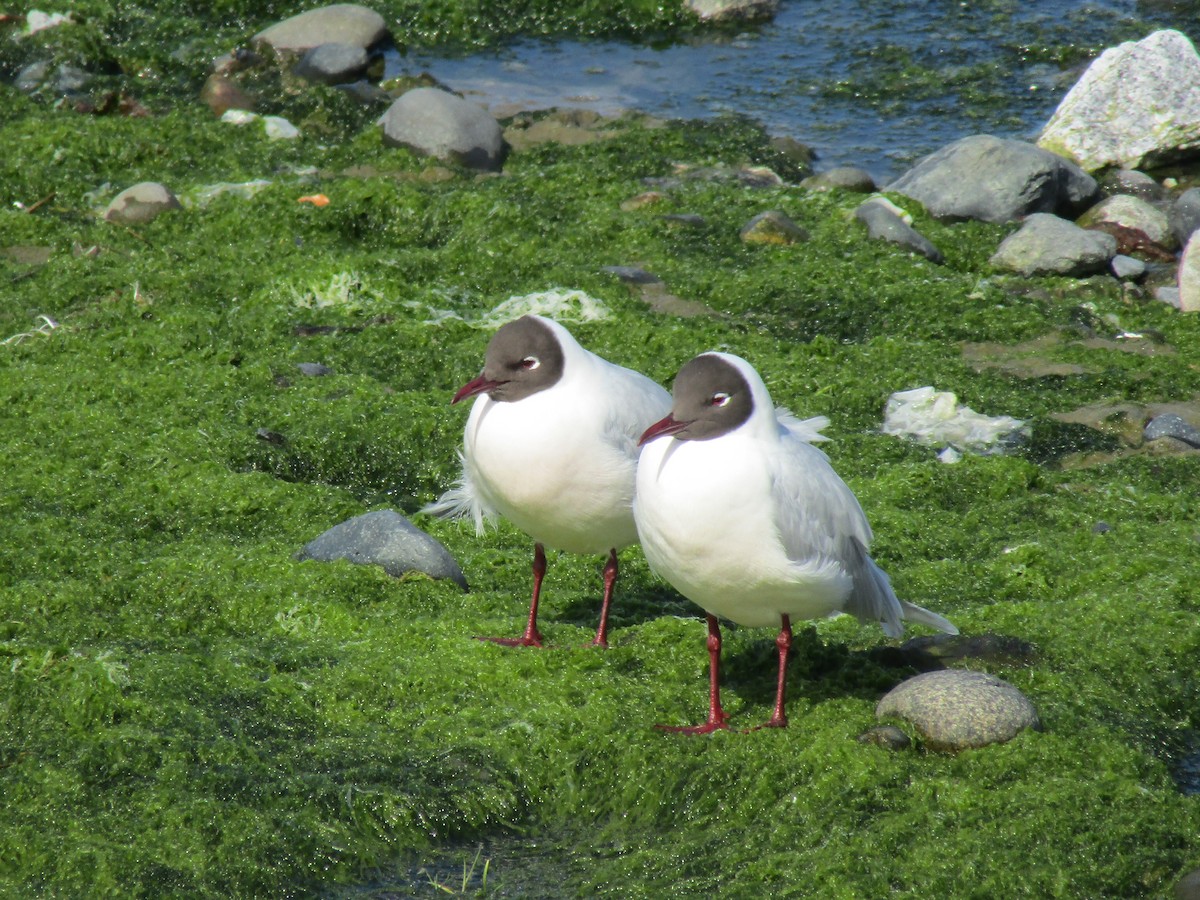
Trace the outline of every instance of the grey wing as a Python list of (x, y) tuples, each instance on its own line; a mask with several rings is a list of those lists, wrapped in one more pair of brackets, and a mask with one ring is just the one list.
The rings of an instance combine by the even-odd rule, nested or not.
[(636, 459), (638, 455), (637, 443), (645, 429), (668, 414), (673, 406), (670, 394), (654, 381), (635, 371), (609, 363), (611, 367), (608, 385), (608, 417), (606, 423), (606, 433), (631, 458)]
[(868, 555), (872, 534), (865, 514), (852, 491), (834, 470), (823, 452), (802, 440), (784, 436), (781, 442), (784, 450), (773, 473), (777, 489), (785, 502), (780, 503), (775, 517), (789, 558), (801, 562), (819, 556), (836, 561), (852, 579), (853, 588), (843, 607), (844, 611), (865, 622), (878, 622), (889, 636), (898, 637), (903, 633), (903, 620), (907, 618), (955, 634), (958, 630), (945, 619), (920, 607), (898, 599), (885, 572)]

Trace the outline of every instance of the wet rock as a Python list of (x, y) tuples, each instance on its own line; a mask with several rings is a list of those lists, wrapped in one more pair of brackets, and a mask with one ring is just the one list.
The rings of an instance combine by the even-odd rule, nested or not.
[(896, 716), (911, 723), (930, 749), (953, 752), (1006, 742), (1027, 728), (1040, 729), (1040, 722), (1034, 705), (1013, 685), (987, 673), (957, 669), (947, 669), (918, 675), (903, 682), (883, 697), (876, 707), (876, 717)]
[(985, 135), (974, 135), (959, 140), (927, 156), (886, 188), (917, 200), (936, 218), (948, 221), (974, 219), (990, 222), (1007, 222), (1032, 213), (1054, 213), (1073, 218), (1100, 199), (1100, 189), (1095, 179), (1070, 162), (1028, 143)]
[(770, 139), (769, 146), (782, 158), (792, 180), (812, 175), (812, 164), (816, 156), (814, 150), (809, 146), (789, 136), (775, 136)]
[(741, 240), (747, 243), (789, 245), (809, 240), (809, 234), (780, 211), (770, 210), (754, 216), (740, 231)]
[(165, 186), (156, 182), (141, 182), (122, 191), (111, 201), (104, 214), (104, 219), (110, 222), (127, 225), (146, 224), (165, 211), (182, 208), (178, 198)]
[(1175, 885), (1174, 892), (1174, 896), (1175, 900), (1200, 900), (1200, 867), (1190, 872), (1186, 875)]
[(799, 186), (814, 190), (823, 190), (838, 189), (850, 192), (867, 193), (873, 192), (877, 189), (874, 179), (867, 171), (857, 167), (849, 166), (842, 166), (833, 168), (810, 176), (802, 180)]
[(310, 377), (323, 377), (333, 374), (333, 370), (329, 367), (319, 363), (302, 362), (295, 365), (302, 375)]
[(1189, 312), (1200, 311), (1200, 230), (1190, 237), (1180, 258), (1177, 274), (1178, 306), (1182, 311)]
[(267, 44), (278, 51), (300, 53), (327, 43), (336, 43), (369, 49), (389, 38), (386, 23), (379, 13), (358, 4), (335, 4), (302, 13), (280, 22), (254, 35), (251, 42)]
[(941, 634), (917, 636), (906, 641), (897, 649), (909, 659), (909, 664), (924, 670), (929, 670), (943, 667), (951, 663), (972, 660), (1001, 665), (1030, 665), (1038, 660), (1038, 652), (1035, 646), (1019, 637), (986, 633), (975, 635), (957, 635)]
[(1142, 232), (1152, 242), (1169, 250), (1178, 246), (1166, 212), (1146, 200), (1131, 195), (1117, 194), (1105, 199), (1082, 214), (1075, 223), (1085, 228), (1107, 223)]
[(460, 567), (446, 548), (438, 541), (415, 526), (401, 514), (392, 510), (380, 510), (354, 517), (331, 528), (307, 544), (295, 557), (300, 560), (334, 561), (344, 559), (356, 564), (380, 565), (390, 576), (399, 577), (416, 570), (436, 579), (450, 579), (466, 590), (467, 582)]
[(435, 88), (416, 88), (407, 92), (394, 102), (380, 119), (383, 129), (383, 139), (386, 146), (407, 148), (419, 153), (481, 170), (498, 171), (502, 166), (507, 150), (499, 124), (486, 110), (455, 95)]
[(614, 276), (624, 282), (632, 284), (662, 284), (662, 279), (639, 267), (614, 265), (601, 267), (601, 271)]
[(1004, 240), (990, 260), (992, 266), (1027, 276), (1048, 275), (1083, 277), (1105, 271), (1117, 250), (1117, 239), (1104, 231), (1083, 229), (1072, 223), (1048, 214), (1035, 214), (1029, 216), (1019, 230)]
[(257, 101), (231, 78), (224, 74), (214, 73), (207, 79), (200, 92), (200, 98), (218, 117), (232, 109), (252, 111)]
[(911, 747), (912, 741), (904, 731), (895, 725), (884, 724), (875, 726), (858, 735), (856, 739), (861, 743), (872, 745), (885, 749), (895, 751), (902, 751)]
[(896, 212), (892, 204), (888, 201), (877, 198), (862, 203), (854, 212), (855, 218), (864, 223), (871, 238), (890, 242), (923, 256), (933, 262), (940, 264), (944, 262), (944, 257), (934, 244), (918, 232)]
[(1200, 60), (1190, 40), (1178, 30), (1160, 30), (1137, 42), (1126, 42), (1102, 52), (1063, 99), (1038, 138), (1038, 145), (1074, 161), (1089, 172), (1108, 166), (1152, 167), (1194, 155), (1200, 146)]
[(1123, 194), (1137, 197), (1150, 201), (1157, 201), (1162, 199), (1164, 195), (1164, 190), (1154, 178), (1136, 169), (1111, 169), (1100, 175), (1099, 181), (1103, 189), (1109, 194)]
[(1146, 425), (1143, 432), (1144, 439), (1148, 441), (1169, 437), (1182, 441), (1193, 447), (1200, 448), (1200, 430), (1193, 426), (1180, 416), (1172, 413), (1166, 413), (1154, 417)]
[(685, 0), (685, 8), (696, 14), (702, 21), (716, 22), (759, 21), (772, 19), (778, 11), (780, 0)]
[(1123, 281), (1136, 281), (1144, 276), (1147, 270), (1146, 263), (1136, 258), (1122, 254), (1116, 254), (1110, 262), (1110, 268), (1114, 276)]
[(80, 93), (86, 89), (92, 77), (88, 72), (78, 67), (66, 63), (55, 66), (54, 62), (46, 60), (33, 63), (21, 69), (16, 76), (14, 86), (23, 93), (32, 93), (43, 88), (56, 95), (68, 95)]
[(349, 44), (335, 43), (323, 43), (305, 52), (293, 69), (293, 73), (308, 81), (319, 84), (332, 85), (349, 83), (357, 81), (365, 75), (372, 59), (366, 49)]
[(1194, 232), (1200, 229), (1200, 188), (1191, 188), (1179, 195), (1171, 206), (1168, 215), (1170, 226), (1179, 246), (1185, 245)]

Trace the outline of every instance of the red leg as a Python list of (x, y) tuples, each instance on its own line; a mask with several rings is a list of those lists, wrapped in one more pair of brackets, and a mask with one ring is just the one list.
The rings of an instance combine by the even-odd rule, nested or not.
[(614, 588), (618, 575), (618, 568), (617, 551), (613, 547), (603, 570), (604, 591), (598, 629), (592, 645), (604, 648), (608, 648), (607, 635), (607, 626), (610, 607)]
[(547, 566), (543, 545), (535, 542), (535, 551), (533, 565), (533, 590), (527, 627), (523, 635), (518, 638), (505, 638), (483, 637), (477, 638), (507, 646), (523, 646), (542, 647), (542, 636), (537, 628), (537, 616), (541, 587)]
[(710, 660), (710, 709), (707, 723), (695, 726), (672, 726), (656, 725), (655, 727), (661, 730), (692, 735), (697, 734), (707, 734), (719, 729), (729, 729), (727, 722), (728, 717), (721, 707), (719, 696), (719, 668), (721, 648), (721, 638), (718, 619), (710, 613), (707, 617), (708, 633), (707, 644)]
[(781, 629), (776, 639), (776, 643), (779, 654), (779, 665), (775, 708), (771, 719), (759, 727), (764, 728), (772, 727), (783, 728), (787, 726), (787, 719), (785, 709), (786, 672), (788, 660), (792, 642), (792, 633), (789, 616), (782, 615)]

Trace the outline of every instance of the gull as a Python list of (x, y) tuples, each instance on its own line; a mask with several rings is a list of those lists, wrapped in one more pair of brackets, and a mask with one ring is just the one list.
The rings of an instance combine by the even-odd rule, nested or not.
[(635, 516), (643, 551), (652, 569), (707, 613), (711, 708), (706, 723), (687, 727), (657, 726), (665, 730), (698, 735), (729, 727), (719, 699), (720, 617), (751, 628), (778, 625), (778, 678), (774, 713), (762, 727), (786, 727), (785, 674), (792, 641), (791, 621), (849, 613), (864, 621), (878, 621), (889, 636), (900, 636), (905, 618), (954, 634), (958, 629), (941, 616), (897, 598), (886, 575), (868, 555), (872, 533), (859, 502), (820, 450), (812, 445), (829, 421), (823, 417), (800, 421), (785, 410), (776, 410), (761, 377), (747, 361), (730, 354), (709, 351), (684, 364), (674, 381), (672, 412), (644, 431), (638, 472)]
[(475, 397), (465, 429), (460, 481), (424, 511), (452, 518), (471, 515), (480, 534), (486, 521), (502, 515), (534, 540), (533, 585), (527, 628), (518, 638), (483, 638), (508, 646), (542, 646), (543, 638), (537, 627), (538, 604), (546, 565), (545, 546), (578, 554), (609, 554), (603, 569), (604, 594), (594, 646), (606, 647), (609, 609), (618, 572), (617, 551), (638, 541), (632, 510), (639, 442), (643, 429), (670, 410), (671, 399), (666, 390), (645, 376), (607, 361), (583, 348), (560, 323), (537, 315), (527, 315), (501, 326), (488, 344), (482, 373), (455, 393), (452, 403)]

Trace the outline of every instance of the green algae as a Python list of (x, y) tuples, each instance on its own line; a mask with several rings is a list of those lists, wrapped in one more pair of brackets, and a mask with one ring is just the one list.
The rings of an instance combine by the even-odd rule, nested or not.
[[(411, 873), (455, 869), (483, 844), (490, 889), (549, 896), (1160, 896), (1200, 860), (1200, 805), (1171, 781), (1171, 763), (1200, 725), (1196, 455), (1129, 458), (1091, 469), (1060, 470), (1057, 459), (1094, 439), (1060, 430), (1016, 457), (968, 458), (954, 467), (876, 430), (889, 393), (931, 382), (980, 411), (1035, 419), (1101, 401), (1186, 399), (1200, 392), (1196, 321), (1159, 304), (1131, 303), (1103, 282), (1027, 282), (995, 276), (985, 262), (1006, 227), (916, 223), (948, 256), (942, 268), (866, 237), (847, 216), (860, 198), (706, 178), (679, 181), (659, 207), (624, 213), (619, 204), (684, 163), (696, 168), (772, 161), (765, 134), (748, 122), (628, 129), (617, 139), (581, 147), (544, 146), (513, 155), (501, 177), (423, 180), (430, 163), (383, 147), (370, 127), (342, 142), (317, 129), (290, 143), (219, 123), (190, 101), (150, 118), (90, 117), (1, 90), (0, 245), (51, 248), (35, 267), (0, 256), (0, 339), (25, 334), (0, 346), (5, 540), (0, 545), (0, 893), (16, 896), (276, 896), (438, 893)], [(528, 592), (529, 542), (507, 525), (487, 535), (415, 514), (453, 480), (464, 412), (448, 405), (453, 390), (477, 371), (488, 332), (467, 324), (506, 298), (556, 287), (581, 288), (610, 307), (610, 319), (571, 327), (585, 345), (667, 383), (691, 354), (716, 347), (746, 355), (797, 415), (831, 415), (829, 454), (867, 508), (877, 534), (875, 553), (903, 595), (948, 615), (964, 632), (1015, 635), (1039, 647), (1036, 664), (976, 663), (1019, 685), (1037, 704), (1046, 731), (956, 757), (859, 745), (879, 695), (912, 673), (871, 652), (887, 643), (878, 631), (840, 619), (798, 629), (787, 730), (686, 739), (652, 730), (703, 716), (706, 662), (698, 613), (654, 577), (635, 548), (625, 551), (610, 652), (586, 650), (598, 607), (600, 560), (552, 555), (543, 625), (553, 649), (515, 653), (470, 637), (518, 630)], [(344, 517), (387, 505), (411, 514), (459, 557), (473, 591), (415, 576), (397, 582), (376, 569), (294, 561), (299, 546)], [(1025, 380), (967, 365), (961, 341), (1017, 342), (1079, 326), (1161, 334), (1176, 356), (1143, 356), (1066, 343), (1047, 351), (1092, 373)], [(773, 702), (773, 634), (727, 629), (725, 705), (739, 727), (764, 721)], [(104, 198), (149, 177), (183, 194), (218, 182), (272, 181), (252, 198), (224, 195), (131, 230), (98, 220)], [(686, 320), (656, 315), (601, 269), (636, 262), (720, 316)], [(754, 213), (780, 208), (813, 236), (789, 248), (745, 247), (736, 232)], [(255, 7), (221, 6), (234, 24), (265, 22)], [(695, 231), (662, 221), (662, 211), (701, 214)], [(306, 378), (298, 362), (324, 362), (333, 374)], [(318, 190), (332, 201), (323, 209), (296, 201)]]

